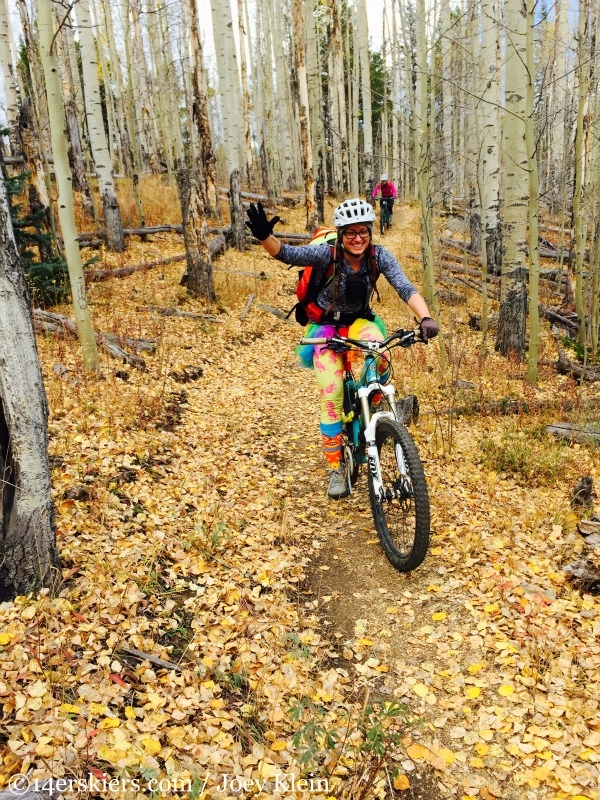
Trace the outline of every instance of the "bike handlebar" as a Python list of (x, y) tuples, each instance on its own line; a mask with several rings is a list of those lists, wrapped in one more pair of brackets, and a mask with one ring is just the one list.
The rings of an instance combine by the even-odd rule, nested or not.
[(363, 350), (376, 352), (385, 349), (393, 342), (398, 339), (396, 346), (408, 347), (418, 342), (422, 342), (419, 331), (399, 329), (382, 341), (375, 341), (357, 340), (338, 335), (330, 337), (319, 337), (315, 338), (309, 337), (300, 339), (300, 344), (312, 345), (331, 344), (349, 345)]

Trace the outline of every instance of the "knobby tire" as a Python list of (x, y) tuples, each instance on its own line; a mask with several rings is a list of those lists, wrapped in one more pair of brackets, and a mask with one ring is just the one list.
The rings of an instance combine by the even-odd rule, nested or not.
[(428, 493), (424, 472), (418, 452), (410, 436), (402, 424), (388, 419), (382, 419), (376, 427), (376, 444), (379, 453), (384, 490), (399, 486), (402, 479), (396, 460), (396, 444), (401, 448), (407, 470), (404, 480), (412, 496), (402, 500), (396, 499), (381, 502), (375, 495), (372, 477), (369, 471), (369, 495), (375, 526), (384, 552), (391, 564), (400, 572), (407, 572), (415, 569), (423, 562), (428, 548), (430, 532), (430, 513)]

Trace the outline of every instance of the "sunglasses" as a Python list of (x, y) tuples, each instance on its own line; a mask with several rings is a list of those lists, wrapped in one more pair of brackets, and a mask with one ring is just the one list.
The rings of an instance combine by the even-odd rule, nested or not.
[(350, 230), (344, 231), (344, 235), (347, 239), (351, 240), (355, 240), (359, 238), (366, 239), (370, 237), (370, 231), (367, 229), (363, 229), (358, 231)]

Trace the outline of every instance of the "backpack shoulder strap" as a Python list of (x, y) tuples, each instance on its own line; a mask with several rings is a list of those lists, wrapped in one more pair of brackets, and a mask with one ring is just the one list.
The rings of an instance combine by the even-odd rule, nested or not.
[(370, 271), (373, 288), (379, 303), (381, 300), (377, 287), (377, 280), (380, 274), (379, 260), (380, 258), (380, 252), (375, 245), (371, 245), (369, 261), (370, 265)]

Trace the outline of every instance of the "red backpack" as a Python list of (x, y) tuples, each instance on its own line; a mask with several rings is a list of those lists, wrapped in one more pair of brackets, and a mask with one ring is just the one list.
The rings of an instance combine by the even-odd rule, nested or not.
[[(320, 291), (336, 277), (336, 265), (342, 257), (338, 253), (337, 240), (337, 231), (333, 228), (319, 228), (313, 235), (309, 244), (329, 244), (331, 253), (330, 262), (324, 274), (319, 275), (319, 269), (312, 266), (303, 267), (299, 272), (299, 278), (296, 290), (298, 301), (287, 314), (288, 319), (294, 311), (296, 321), (304, 327), (310, 322), (321, 323), (326, 315), (331, 311), (334, 304), (329, 309), (323, 310), (317, 305), (316, 300)], [(370, 253), (371, 276), (373, 287), (375, 287), (379, 272), (376, 255), (375, 247), (371, 244)], [(334, 286), (334, 299), (337, 294)]]

